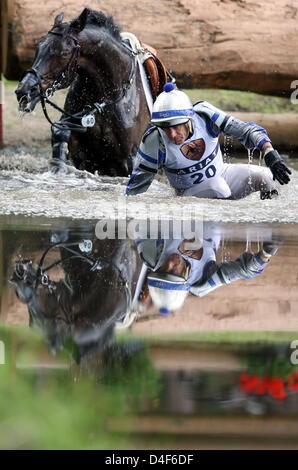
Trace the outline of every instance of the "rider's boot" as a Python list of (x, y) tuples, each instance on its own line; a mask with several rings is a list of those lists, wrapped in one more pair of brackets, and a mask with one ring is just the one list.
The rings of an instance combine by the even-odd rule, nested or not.
[(51, 172), (56, 173), (63, 169), (63, 164), (67, 162), (67, 157), (69, 152), (68, 149), (68, 142), (70, 137), (71, 131), (66, 129), (59, 129), (53, 126), (52, 127), (52, 159), (50, 162), (50, 168)]

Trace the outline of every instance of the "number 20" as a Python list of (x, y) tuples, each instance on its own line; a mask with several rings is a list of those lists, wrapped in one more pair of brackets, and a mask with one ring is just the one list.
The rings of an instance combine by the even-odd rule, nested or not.
[[(211, 165), (206, 169), (205, 174), (206, 178), (210, 178), (216, 175), (216, 169), (214, 165)], [(190, 176), (193, 178), (197, 177), (197, 178), (194, 182), (193, 180), (193, 184), (196, 184), (201, 182), (204, 176), (204, 174), (202, 173), (197, 173)]]

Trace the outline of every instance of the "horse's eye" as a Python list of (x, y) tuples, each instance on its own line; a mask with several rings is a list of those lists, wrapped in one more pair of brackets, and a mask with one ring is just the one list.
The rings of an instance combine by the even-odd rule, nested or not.
[(62, 58), (67, 58), (69, 56), (70, 52), (68, 51), (62, 51), (60, 55), (61, 55)]
[(56, 322), (61, 324), (62, 322), (63, 324), (67, 323), (67, 320), (63, 317), (61, 315), (57, 315), (55, 318)]

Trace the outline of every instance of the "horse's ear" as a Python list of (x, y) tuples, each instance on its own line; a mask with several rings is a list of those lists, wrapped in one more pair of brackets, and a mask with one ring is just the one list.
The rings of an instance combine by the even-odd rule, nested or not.
[(87, 8), (85, 8), (79, 16), (79, 17), (74, 20), (70, 23), (70, 28), (74, 30), (79, 33), (79, 32), (83, 30), (86, 24), (87, 18), (88, 15), (90, 10)]
[(54, 22), (54, 27), (56, 27), (60, 25), (63, 21), (64, 17), (64, 13), (63, 12), (59, 14), (58, 14), (55, 19)]

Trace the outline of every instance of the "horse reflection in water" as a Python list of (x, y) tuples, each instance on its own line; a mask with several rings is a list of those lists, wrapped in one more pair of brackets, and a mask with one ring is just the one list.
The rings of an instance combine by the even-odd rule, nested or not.
[[(115, 325), (120, 326), (130, 318), (134, 318), (134, 299), (142, 266), (133, 242), (126, 240), (75, 240), (71, 237), (67, 240), (57, 242), (45, 250), (39, 261), (38, 266), (34, 266), (32, 261), (24, 259), (16, 261), (11, 282), (19, 299), (28, 305), (29, 321), (30, 326), (41, 331), (49, 344), (50, 351), (54, 354), (61, 348), (71, 349), (71, 353), (79, 361), (81, 357), (96, 350), (103, 350), (112, 342)], [(60, 280), (53, 280), (57, 275), (58, 267)], [(54, 234), (59, 237), (65, 237), (65, 233)], [(58, 252), (57, 259), (53, 259), (52, 254)]]
[[(35, 59), (31, 68), (25, 71), (16, 91), (20, 111), (31, 113), (40, 99), (44, 109), (49, 97), (57, 90), (70, 87), (66, 100), (63, 118), (52, 127), (52, 138), (53, 152), (52, 169), (60, 169), (67, 158), (67, 144), (71, 162), (79, 169), (112, 176), (127, 176), (132, 170), (132, 158), (135, 154), (144, 131), (149, 123), (149, 114), (136, 53), (122, 40), (118, 26), (111, 17), (106, 17), (103, 13), (85, 8), (81, 14), (72, 21), (63, 23), (63, 13), (57, 16), (51, 30), (39, 41)], [(160, 92), (167, 79), (166, 71), (157, 58), (155, 59), (160, 66), (159, 72), (161, 79), (155, 92)], [(85, 115), (85, 123), (80, 121)]]

